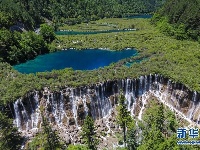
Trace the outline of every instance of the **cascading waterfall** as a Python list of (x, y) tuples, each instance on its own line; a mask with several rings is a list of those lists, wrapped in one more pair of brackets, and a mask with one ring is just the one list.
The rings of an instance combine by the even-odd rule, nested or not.
[(128, 86), (131, 86), (130, 81), (132, 80), (128, 79), (126, 81), (126, 86), (125, 97), (127, 101), (128, 111), (132, 110), (131, 109), (131, 100), (132, 96), (129, 91), (130, 91), (130, 87)]
[(139, 113), (138, 118), (140, 120), (142, 120), (142, 114), (145, 108), (147, 98), (146, 100), (146, 98), (145, 94), (141, 96), (142, 102), (142, 106)]
[(64, 106), (63, 96), (63, 92), (61, 91), (60, 105), (59, 111), (60, 109), (59, 114), (60, 114), (59, 117), (59, 121), (62, 125), (62, 121), (65, 115)]
[(35, 105), (35, 111), (33, 111), (34, 113), (30, 114), (34, 116), (32, 117), (35, 119), (30, 118), (32, 119), (32, 128), (37, 128), (38, 126), (39, 118), (40, 114), (39, 103), (38, 97), (38, 93), (37, 91), (35, 95), (34, 96), (34, 100), (33, 98)]
[(197, 92), (195, 91), (193, 95), (192, 104), (192, 108), (188, 111), (190, 111), (189, 118), (189, 119), (193, 120), (198, 124), (199, 123), (200, 115), (200, 103), (197, 102)]
[(152, 76), (151, 73), (149, 79), (150, 77), (149, 81), (150, 79), (149, 84), (149, 88), (151, 91), (152, 81)]
[(28, 98), (29, 103), (31, 110), (31, 126), (33, 129), (34, 125), (34, 114), (35, 116), (34, 111), (30, 98)]
[(189, 108), (188, 114), (188, 118), (191, 119), (192, 119), (193, 114), (195, 110), (196, 104), (195, 106), (196, 96), (196, 90), (193, 94), (192, 101), (192, 106), (190, 110)]
[[(84, 107), (84, 111), (87, 117), (88, 113), (88, 109), (87, 102), (87, 98), (89, 94), (89, 91), (87, 87), (86, 90), (86, 95), (83, 95), (83, 101)], [(80, 94), (81, 96), (81, 92), (80, 90)]]
[(29, 128), (28, 123), (29, 125), (29, 120), (27, 112), (20, 98), (19, 102), (20, 100), (20, 105), (21, 105), (23, 110), (22, 111), (23, 119), (26, 123), (26, 130), (30, 129)]
[(26, 131), (36, 129), (40, 127), (42, 120), (40, 109), (42, 105), (44, 109), (44, 114), (48, 119), (51, 124), (66, 128), (69, 125), (74, 125), (77, 129), (81, 126), (86, 115), (91, 115), (95, 119), (103, 118), (110, 114), (111, 111), (117, 102), (115, 98), (119, 93), (121, 88), (127, 100), (128, 109), (132, 115), (136, 115), (141, 121), (142, 115), (145, 109), (147, 101), (153, 96), (155, 97), (167, 106), (174, 112), (190, 122), (193, 121), (199, 124), (200, 114), (200, 109), (199, 94), (196, 92), (191, 92), (181, 84), (172, 83), (171, 81), (157, 74), (153, 75), (150, 74), (149, 76), (142, 76), (138, 79), (126, 79), (110, 81), (94, 85), (84, 87), (74, 88), (66, 88), (56, 92), (50, 92), (48, 89), (42, 92), (34, 91), (32, 97), (28, 98), (26, 103), (22, 100), (18, 99), (13, 105), (15, 116), (14, 124), (21, 130)]
[(21, 128), (21, 120), (19, 106), (18, 105), (19, 101), (18, 99), (13, 105), (14, 105), (15, 118), (14, 123), (20, 130)]
[(78, 128), (77, 117), (77, 98), (78, 97), (74, 96), (74, 91), (72, 88), (72, 93), (71, 100), (70, 100), (72, 104), (72, 110), (75, 121), (76, 128), (77, 126)]

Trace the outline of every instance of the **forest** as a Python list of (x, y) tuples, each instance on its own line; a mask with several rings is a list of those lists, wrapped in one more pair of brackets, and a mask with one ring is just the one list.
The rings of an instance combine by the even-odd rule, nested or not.
[(199, 17), (200, 9), (200, 1), (198, 0), (186, 0), (188, 1), (180, 0), (168, 0), (162, 8), (154, 14), (153, 21), (151, 21), (155, 23), (160, 27), (161, 31), (162, 31), (168, 35), (173, 36), (178, 39), (182, 40), (187, 39), (195, 40), (199, 40), (200, 32), (200, 15)]
[(45, 20), (51, 21), (55, 28), (62, 23), (73, 24), (83, 22), (87, 22), (91, 20), (97, 20), (105, 17), (109, 18), (116, 17), (121, 17), (135, 14), (146, 13), (151, 13), (155, 11), (159, 7), (163, 4), (164, 0), (100, 0), (102, 1), (96, 0), (30, 0), (32, 1), (26, 0), (2, 0), (0, 3), (0, 17), (1, 15), (0, 26), (3, 27), (9, 27), (19, 22), (23, 23), (26, 28), (31, 29), (36, 28), (39, 24), (44, 23)]
[[(53, 91), (58, 91), (66, 86), (75, 87), (102, 82), (109, 80), (132, 78), (136, 78), (142, 75), (147, 75), (156, 73), (161, 74), (165, 77), (172, 79), (173, 82), (182, 83), (192, 91), (200, 92), (200, 66), (199, 39), (200, 33), (199, 26), (199, 13), (200, 1), (167, 0), (163, 7), (158, 10), (166, 0), (78, 0), (1, 0), (0, 5), (0, 108), (3, 112), (0, 112), (0, 149), (5, 150), (18, 150), (23, 143), (24, 139), (13, 125), (13, 120), (8, 118), (4, 110), (4, 106), (13, 102), (31, 91), (38, 90), (44, 90), (43, 87), (48, 87)], [(118, 114), (117, 119), (117, 123), (123, 130), (118, 134), (126, 136), (119, 136), (119, 142), (123, 143), (127, 146), (118, 149), (133, 150), (146, 150), (144, 149), (167, 150), (197, 150), (198, 146), (177, 146), (175, 133), (177, 128), (182, 125), (173, 113), (160, 103), (154, 97), (148, 104), (144, 113), (142, 122), (134, 118), (130, 117), (123, 94), (119, 94), (120, 101), (117, 108)], [(12, 65), (24, 62), (34, 58), (39, 55), (56, 51), (65, 48), (73, 47), (77, 49), (82, 49), (90, 47), (104, 47), (114, 50), (120, 50), (129, 47), (134, 47), (140, 52), (138, 56), (129, 58), (113, 63), (106, 67), (90, 71), (73, 70), (72, 68), (68, 68), (61, 70), (54, 70), (50, 72), (45, 72), (33, 74), (22, 74), (13, 69)], [(45, 117), (43, 118), (42, 129), (26, 147), (31, 150), (42, 149), (48, 150), (61, 149), (77, 150), (97, 149), (99, 142), (96, 138), (94, 120), (89, 116), (84, 120), (82, 136), (84, 140), (85, 145), (70, 145), (67, 147), (57, 134), (51, 127)], [(92, 35), (64, 36), (56, 35), (54, 31), (60, 28), (75, 29), (81, 24), (100, 23), (97, 21), (104, 22), (110, 22), (124, 28), (134, 27), (138, 31), (116, 34), (112, 33), (106, 34)], [(136, 14), (155, 13), (152, 19), (136, 19), (132, 20), (122, 19), (126, 16), (130, 16)], [(11, 30), (14, 25), (20, 26), (20, 32)], [(72, 44), (75, 39), (83, 42), (80, 44)], [(145, 59), (139, 63), (133, 63), (138, 59)], [(127, 62), (131, 63), (130, 67), (124, 66)], [(33, 32), (40, 27), (40, 33)], [(142, 137), (137, 136), (142, 129)], [(96, 43), (92, 42), (94, 38), (98, 39)], [(61, 48), (57, 49), (59, 44)], [(123, 133), (126, 129), (127, 133)]]

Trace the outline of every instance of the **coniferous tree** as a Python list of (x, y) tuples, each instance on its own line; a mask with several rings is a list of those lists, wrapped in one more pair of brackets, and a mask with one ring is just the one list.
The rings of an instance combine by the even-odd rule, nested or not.
[(47, 120), (44, 116), (44, 114), (41, 108), (42, 120), (42, 132), (38, 133), (36, 137), (33, 139), (31, 143), (29, 143), (29, 149), (32, 150), (37, 150), (38, 148), (48, 150), (59, 150), (64, 149), (64, 143), (63, 143), (58, 135), (55, 130), (52, 129)]
[(17, 128), (13, 127), (13, 124), (12, 119), (10, 119), (0, 112), (0, 149), (3, 150), (15, 150), (20, 149), (21, 146), (23, 142), (23, 138), (21, 137), (19, 132), (18, 132)]
[(128, 127), (127, 134), (127, 149), (130, 150), (136, 150), (138, 145), (136, 141), (136, 131), (135, 120), (132, 119), (132, 121)]
[(94, 124), (94, 120), (89, 116), (87, 116), (84, 121), (84, 123), (82, 127), (82, 129), (81, 136), (82, 136), (84, 141), (88, 148), (92, 150), (96, 150), (97, 148), (97, 146), (99, 142), (97, 138), (96, 128)]
[(132, 119), (130, 113), (127, 108), (127, 106), (126, 99), (123, 93), (121, 92), (119, 96), (119, 106), (117, 106), (117, 112), (118, 112), (117, 116), (117, 120), (118, 124), (122, 127), (123, 131), (123, 137), (125, 148), (126, 146), (126, 131), (128, 126), (132, 121)]

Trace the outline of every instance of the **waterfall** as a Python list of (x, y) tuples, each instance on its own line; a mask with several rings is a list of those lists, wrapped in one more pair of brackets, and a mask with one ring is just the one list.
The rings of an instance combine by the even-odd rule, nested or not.
[(34, 112), (33, 110), (34, 114), (30, 114), (34, 116), (32, 117), (35, 119), (30, 118), (32, 119), (32, 128), (37, 128), (38, 126), (39, 118), (40, 114), (39, 103), (38, 97), (38, 93), (37, 91), (35, 95), (34, 96), (35, 107), (36, 105), (35, 110)]
[(152, 83), (152, 75), (150, 73), (150, 79), (149, 84), (149, 88), (151, 91)]
[(21, 100), (21, 98), (19, 101), (21, 106), (22, 106), (23, 109), (22, 112), (23, 119), (26, 123), (26, 130), (29, 130), (28, 121), (29, 123), (28, 115), (26, 110)]
[(193, 114), (195, 110), (196, 104), (195, 106), (196, 96), (196, 90), (193, 94), (192, 101), (192, 106), (190, 110), (189, 108), (188, 114), (188, 118), (191, 119), (192, 119), (193, 115)]
[[(59, 111), (58, 107), (59, 99), (56, 99), (55, 95), (52, 93), (51, 94), (53, 103), (54, 113), (53, 111), (55, 119), (55, 120), (58, 125), (60, 123), (59, 116)], [(49, 95), (48, 94), (48, 96), (49, 96)]]
[(63, 96), (63, 92), (61, 90), (60, 94), (61, 92), (60, 102), (60, 106), (59, 111), (60, 109), (59, 115), (60, 113), (59, 117), (59, 121), (62, 125), (62, 121), (65, 115), (64, 106)]
[(105, 112), (103, 111), (107, 108), (105, 108), (106, 106), (104, 94), (104, 84), (102, 83), (100, 84), (101, 98), (99, 97), (97, 98), (98, 108), (97, 107), (99, 116), (97, 117), (101, 118), (101, 116), (104, 116)]
[(142, 75), (139, 80), (140, 80), (139, 87), (139, 95), (140, 97), (143, 93), (144, 88), (143, 87), (143, 83), (144, 77)]
[[(89, 90), (90, 89), (86, 88), (86, 95), (83, 96), (84, 109), (85, 115), (86, 117), (88, 114), (88, 109), (87, 102), (87, 98), (89, 94)], [(81, 92), (80, 90), (80, 94), (81, 96)]]
[(51, 92), (47, 89), (46, 89), (38, 94), (40, 92), (34, 91), (32, 97), (27, 98), (26, 104), (23, 99), (16, 100), (13, 104), (14, 120), (14, 124), (22, 131), (34, 130), (39, 128), (42, 120), (40, 108), (44, 107), (44, 114), (52, 125), (57, 126), (65, 131), (69, 125), (73, 125), (77, 129), (82, 125), (84, 120), (85, 116), (90, 115), (95, 119), (99, 119), (108, 116), (112, 110), (117, 101), (116, 97), (122, 89), (127, 100), (127, 107), (131, 114), (136, 116), (140, 120), (142, 119), (142, 115), (145, 110), (147, 102), (152, 96), (155, 97), (167, 106), (173, 111), (180, 116), (190, 122), (194, 122), (199, 123), (200, 117), (200, 108), (199, 95), (196, 91), (192, 94), (187, 88), (180, 84), (174, 83), (170, 80), (163, 77), (157, 74), (153, 75), (149, 75), (143, 76), (137, 79), (127, 79), (108, 81), (102, 83), (76, 88), (67, 87), (57, 92)]
[(132, 96), (129, 91), (130, 89), (129, 85), (130, 87), (130, 81), (132, 80), (128, 79), (126, 81), (126, 88), (125, 93), (125, 97), (127, 101), (128, 111), (132, 110), (131, 109), (131, 100)]
[(145, 108), (146, 102), (147, 101), (146, 94), (143, 94), (141, 98), (142, 100), (142, 106), (139, 113), (138, 118), (140, 120), (142, 120), (142, 115)]
[(19, 107), (18, 102), (19, 104), (19, 99), (14, 103), (14, 107), (15, 117), (14, 124), (16, 124), (16, 125), (20, 130), (21, 128), (21, 119)]
[(29, 103), (31, 110), (31, 128), (35, 127), (34, 126), (34, 121), (33, 123), (34, 119), (34, 111), (30, 98), (28, 98)]
[(75, 121), (76, 128), (77, 126), (78, 128), (77, 117), (77, 98), (78, 97), (74, 96), (74, 90), (72, 89), (71, 101), (72, 105), (72, 110)]

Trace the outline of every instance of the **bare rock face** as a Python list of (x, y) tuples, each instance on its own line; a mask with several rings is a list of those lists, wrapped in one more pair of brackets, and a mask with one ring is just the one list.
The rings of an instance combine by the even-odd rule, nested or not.
[(41, 106), (45, 107), (46, 105), (46, 99), (44, 98), (43, 97), (40, 101), (40, 106)]
[(66, 145), (67, 145), (71, 144), (71, 140), (69, 136), (66, 136), (65, 139)]
[(68, 123), (68, 119), (65, 115), (62, 120), (62, 123), (65, 125), (69, 124)]
[(196, 108), (193, 116), (193, 120), (197, 122), (198, 123), (199, 123), (200, 115), (200, 108)]
[(110, 99), (109, 97), (112, 107), (115, 105), (115, 98), (112, 94), (110, 97)]
[(71, 117), (69, 119), (69, 125), (75, 125), (75, 119)]
[(90, 107), (91, 102), (88, 96), (86, 98), (86, 103), (87, 107)]
[(53, 114), (50, 114), (49, 116), (50, 122), (55, 123), (55, 118)]
[(64, 93), (63, 96), (63, 100), (66, 102), (64, 103), (69, 103), (70, 102), (69, 93)]
[(65, 104), (65, 107), (66, 110), (71, 110), (72, 108), (72, 106), (70, 102), (65, 102), (64, 106)]
[(77, 117), (78, 121), (78, 124), (81, 125), (83, 124), (83, 121), (85, 117), (85, 110), (84, 105), (82, 100), (83, 99), (79, 100), (78, 105), (77, 113), (78, 119)]

